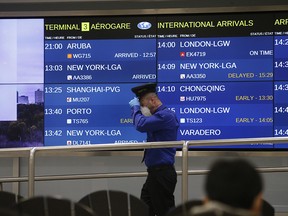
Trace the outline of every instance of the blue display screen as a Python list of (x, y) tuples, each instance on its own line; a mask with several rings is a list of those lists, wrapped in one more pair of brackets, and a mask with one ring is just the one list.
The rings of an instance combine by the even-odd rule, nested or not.
[[(19, 39), (17, 44), (23, 44), (15, 55), (28, 58), (25, 63), (12, 57), (8, 60), (17, 63), (16, 73), (0, 77), (1, 87), (18, 100), (9, 106), (17, 106), (17, 111), (6, 120), (3, 115), (0, 120), (1, 134), (0, 138), (1, 147), (83, 145), (106, 143), (132, 143), (145, 142), (146, 134), (135, 131), (128, 102), (134, 97), (131, 88), (149, 82), (157, 82), (157, 91), (160, 98), (165, 105), (176, 113), (180, 123), (178, 140), (275, 137), (288, 135), (288, 39), (287, 22), (288, 12), (269, 12), (265, 13), (186, 14), (170, 15), (77, 17), (49, 17), (33, 19), (16, 19), (25, 26), (33, 26), (28, 33), (15, 23), (15, 33)], [(220, 147), (209, 147), (210, 149), (227, 148), (235, 150), (248, 149), (288, 149), (284, 144), (256, 144)], [(0, 26), (13, 26), (14, 20), (0, 20)], [(0, 67), (13, 72), (13, 66), (5, 68), (0, 62)], [(31, 59), (31, 52), (39, 58)], [(3, 110), (9, 110), (8, 104)], [(15, 130), (12, 137), (11, 128)], [(0, 52), (6, 51), (5, 46)], [(13, 92), (17, 91), (17, 98)]]

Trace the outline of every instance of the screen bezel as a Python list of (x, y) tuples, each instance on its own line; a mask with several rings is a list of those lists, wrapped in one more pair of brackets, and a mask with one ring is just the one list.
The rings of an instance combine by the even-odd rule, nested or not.
[[(140, 9), (111, 9), (109, 10), (105, 8), (98, 10), (93, 8), (91, 9), (75, 10), (76, 3), (71, 3), (71, 5), (74, 5), (73, 10), (64, 9), (64, 5), (61, 3), (55, 3), (50, 4), (46, 3), (43, 4), (39, 3), (26, 3), (24, 8), (22, 4), (16, 4), (17, 6), (13, 10), (9, 10), (9, 4), (6, 5), (6, 7), (2, 8), (0, 12), (0, 18), (45, 18), (49, 17), (88, 16), (119, 16), (128, 15), (126, 16), (135, 15), (161, 15), (194, 14), (205, 14), (236, 13), (264, 12), (283, 12), (288, 11), (288, 5), (268, 5), (260, 6), (256, 5), (252, 6), (223, 6), (219, 7), (215, 6), (210, 7), (180, 8), (174, 8)], [(288, 149), (255, 149), (250, 149), (208, 149), (208, 151), (251, 151), (255, 151), (259, 150), (264, 151), (285, 151)], [(207, 151), (207, 149), (202, 149), (200, 148), (195, 151)], [(45, 5), (50, 7), (44, 10)], [(27, 9), (30, 7), (30, 10)], [(55, 7), (57, 10), (55, 11)]]

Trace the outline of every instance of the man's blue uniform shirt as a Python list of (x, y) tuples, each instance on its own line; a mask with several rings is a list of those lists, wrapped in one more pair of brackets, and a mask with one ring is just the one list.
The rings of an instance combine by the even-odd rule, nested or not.
[[(160, 105), (152, 116), (144, 116), (140, 110), (140, 106), (132, 106), (132, 113), (133, 123), (136, 129), (140, 132), (147, 132), (147, 142), (175, 141), (177, 140), (177, 136), (179, 125), (179, 123), (175, 113), (163, 105)], [(145, 163), (148, 168), (159, 165), (173, 165), (175, 161), (176, 148), (158, 148), (156, 149), (152, 148), (150, 149), (146, 149), (145, 158)]]

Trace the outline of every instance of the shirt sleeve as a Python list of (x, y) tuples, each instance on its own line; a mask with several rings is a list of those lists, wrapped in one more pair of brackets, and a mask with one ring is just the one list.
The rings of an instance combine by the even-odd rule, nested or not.
[(137, 130), (141, 132), (150, 132), (157, 131), (157, 130), (165, 128), (169, 126), (169, 119), (172, 117), (169, 115), (165, 114), (165, 112), (158, 112), (154, 114), (151, 116), (145, 116), (141, 113), (139, 105), (138, 107), (134, 106), (132, 112), (133, 123), (136, 129)]

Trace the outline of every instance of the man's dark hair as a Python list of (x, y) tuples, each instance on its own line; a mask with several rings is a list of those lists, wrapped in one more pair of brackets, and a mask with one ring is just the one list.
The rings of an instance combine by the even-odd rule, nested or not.
[(261, 176), (251, 163), (245, 160), (241, 159), (227, 160), (221, 159), (213, 163), (211, 168), (207, 175), (205, 185), (206, 194), (210, 200), (217, 201), (228, 205), (233, 207), (247, 209), (251, 209), (253, 202), (255, 198), (263, 189), (263, 184)]

